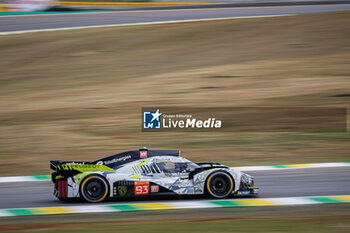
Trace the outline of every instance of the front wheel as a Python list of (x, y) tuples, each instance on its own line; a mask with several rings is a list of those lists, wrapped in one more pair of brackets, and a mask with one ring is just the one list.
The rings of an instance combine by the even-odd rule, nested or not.
[(86, 201), (91, 202), (100, 202), (104, 200), (107, 196), (109, 190), (107, 181), (103, 178), (97, 175), (92, 175), (87, 177), (83, 180), (83, 181), (80, 187), (80, 191), (81, 195)]
[(212, 174), (211, 174), (207, 180), (206, 185), (206, 189), (207, 191), (212, 197), (217, 198), (224, 198), (231, 194), (232, 191), (234, 187), (234, 183), (231, 177), (231, 176), (224, 172), (216, 172)]

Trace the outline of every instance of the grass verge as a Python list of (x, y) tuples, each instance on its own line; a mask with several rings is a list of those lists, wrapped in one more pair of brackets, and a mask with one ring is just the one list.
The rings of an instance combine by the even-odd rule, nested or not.
[(269, 232), (348, 232), (350, 228), (348, 211), (350, 205), (335, 205), (319, 206), (274, 207), (265, 208), (259, 207), (234, 209), (226, 208), (228, 209), (193, 210), (179, 210), (162, 212), (154, 211), (146, 215), (138, 213), (128, 213), (77, 215), (63, 216), (65, 215), (52, 216), (17, 218), (7, 218), (3, 223), (0, 218), (0, 231), (5, 232), (92, 232), (100, 231), (107, 232), (176, 232), (182, 231), (201, 232), (227, 232), (246, 231)]

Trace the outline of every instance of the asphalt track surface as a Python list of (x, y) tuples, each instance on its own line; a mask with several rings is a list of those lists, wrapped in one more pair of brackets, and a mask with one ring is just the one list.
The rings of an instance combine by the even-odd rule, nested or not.
[[(324, 196), (329, 195), (350, 195), (350, 167), (344, 167), (342, 168), (316, 168), (288, 169), (264, 171), (252, 171), (248, 173), (255, 177), (255, 184), (260, 187), (260, 193), (259, 198), (280, 197)], [(62, 206), (85, 205), (93, 205), (95, 204), (80, 202), (63, 202), (56, 199), (53, 195), (53, 183), (49, 181), (41, 181), (37, 182), (0, 183), (0, 209), (11, 208), (22, 208), (41, 207)], [(155, 198), (148, 198), (118, 201), (109, 202), (112, 203), (121, 204), (140, 203), (159, 203), (171, 201), (192, 201), (193, 199), (202, 200), (210, 200), (205, 197), (159, 197)], [(251, 198), (249, 197), (236, 197), (239, 198)]]
[(143, 23), (162, 22), (182, 20), (190, 20), (211, 19), (237, 17), (252, 17), (278, 15), (305, 14), (326, 12), (343, 11), (350, 10), (350, 4), (336, 4), (334, 5), (286, 6), (252, 7), (203, 8), (195, 9), (182, 9), (160, 10), (151, 10), (117, 11), (101, 13), (91, 13), (81, 14), (77, 13), (71, 14), (30, 15), (28, 16), (14, 16), (8, 17), (4, 16), (0, 17), (0, 32), (8, 32), (28, 30), (36, 30), (62, 28), (94, 26)]

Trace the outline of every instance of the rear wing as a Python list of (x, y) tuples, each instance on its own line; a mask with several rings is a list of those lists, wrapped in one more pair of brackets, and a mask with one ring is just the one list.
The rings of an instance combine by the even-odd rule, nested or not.
[(180, 156), (182, 151), (176, 150), (149, 150), (146, 148), (142, 148), (138, 150), (124, 152), (103, 158), (93, 162), (87, 162), (65, 161), (50, 161), (50, 168), (55, 171), (52, 176), (54, 183), (56, 179), (71, 177), (80, 173), (87, 172), (117, 172), (113, 169), (116, 169), (124, 164), (139, 160), (157, 156)]
[(115, 172), (115, 170), (104, 165), (99, 165), (93, 162), (85, 162), (63, 161), (50, 161), (50, 168), (55, 171), (52, 175), (52, 181), (54, 182), (59, 178), (57, 177), (66, 179), (66, 178), (74, 176), (80, 173), (87, 172)]
[(91, 162), (85, 162), (69, 161), (50, 161), (50, 167), (51, 169), (56, 171), (56, 170), (61, 168), (63, 164), (64, 166), (67, 165), (77, 165), (92, 164)]

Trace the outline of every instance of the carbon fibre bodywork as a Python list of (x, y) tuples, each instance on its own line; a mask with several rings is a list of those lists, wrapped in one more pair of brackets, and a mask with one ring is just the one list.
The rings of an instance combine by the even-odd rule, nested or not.
[(206, 182), (209, 176), (214, 173), (223, 172), (231, 177), (232, 181), (232, 194), (245, 195), (253, 195), (257, 194), (258, 189), (254, 187), (254, 182), (253, 177), (241, 172), (217, 163), (194, 163), (180, 156), (180, 151), (174, 150), (153, 150), (141, 149), (137, 151), (131, 151), (125, 152), (92, 162), (73, 162), (51, 161), (51, 169), (56, 170), (52, 175), (52, 180), (55, 185), (54, 193), (56, 197), (62, 200), (72, 198), (79, 198), (83, 195), (81, 187), (87, 179), (94, 177), (107, 183), (106, 196), (116, 198), (146, 195), (175, 194), (178, 195), (199, 195), (207, 193)]

